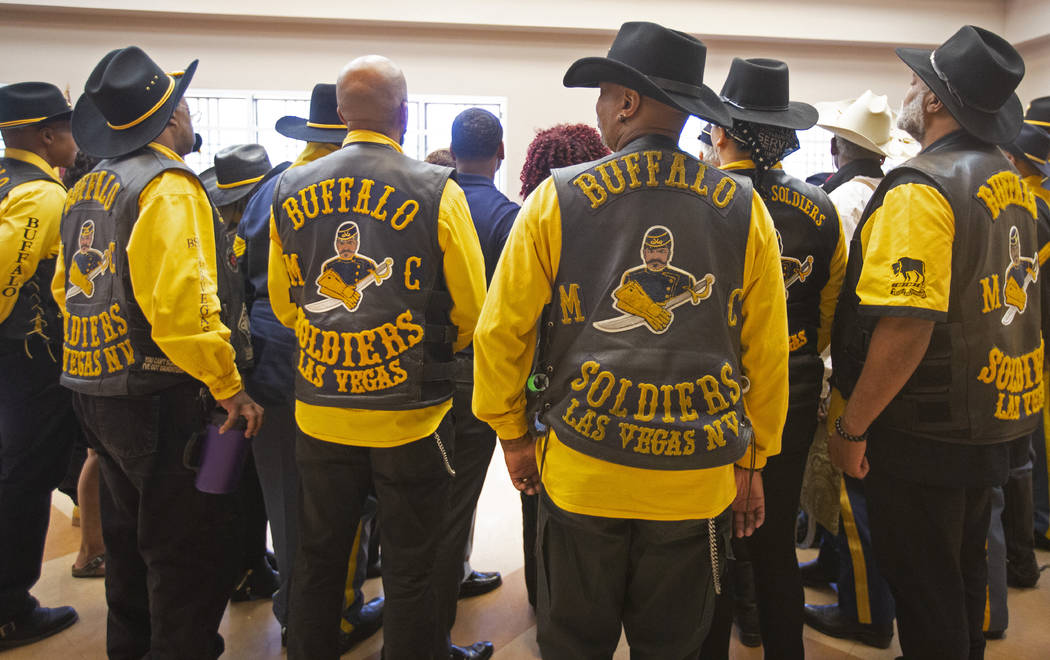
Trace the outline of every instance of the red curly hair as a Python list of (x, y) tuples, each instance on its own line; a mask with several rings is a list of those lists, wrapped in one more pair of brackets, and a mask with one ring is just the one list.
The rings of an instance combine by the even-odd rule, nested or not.
[(552, 169), (573, 165), (597, 159), (609, 154), (609, 150), (603, 143), (597, 130), (585, 124), (560, 124), (553, 127), (539, 131), (528, 147), (525, 163), (519, 179), (522, 183), (521, 196), (526, 197), (549, 176)]

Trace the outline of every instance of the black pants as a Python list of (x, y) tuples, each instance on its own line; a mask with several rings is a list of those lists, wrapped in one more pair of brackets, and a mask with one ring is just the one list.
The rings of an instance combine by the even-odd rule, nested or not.
[(332, 660), (338, 657), (337, 634), (349, 556), (366, 498), (373, 485), (379, 502), (378, 519), (382, 529), (383, 556), (384, 618), (384, 658), (388, 660), (448, 658), (447, 631), (441, 627), (433, 576), (439, 542), (443, 532), (450, 480), (437, 438), (447, 449), (452, 445), (451, 421), (446, 417), (435, 435), (392, 448), (374, 448), (336, 444), (299, 434), (295, 453), (301, 481), (299, 524), (300, 536), (290, 603), (288, 657), (294, 660)]
[[(545, 495), (541, 495), (539, 511), (539, 595), (537, 613), (537, 641), (544, 660), (609, 660), (618, 645), (622, 626), (631, 649), (631, 660), (681, 660), (697, 658), (709, 626), (714, 602), (714, 590), (708, 520), (662, 521), (605, 518), (575, 514), (560, 509)], [(728, 515), (722, 514), (716, 521), (719, 563), (722, 567), (728, 534)]]
[(107, 648), (110, 659), (206, 659), (220, 656), (224, 645), (217, 631), (234, 583), (236, 552), (236, 496), (201, 493), (194, 487), (195, 473), (184, 466), (185, 445), (205, 427), (199, 382), (180, 385), (152, 395), (124, 397), (100, 397), (76, 394), (75, 405), (91, 444), (99, 453), (102, 474), (101, 517), (106, 550)]
[(985, 609), (988, 568), (985, 547), (990, 518), (991, 487), (958, 488), (920, 484), (898, 478), (873, 462), (865, 483), (869, 500), (873, 547), (879, 566), (888, 582), (895, 601), (900, 644), (905, 657), (916, 660), (930, 658), (952, 660), (981, 658), (985, 647), (982, 626)]
[[(454, 424), (454, 449), (452, 461), (456, 474), (450, 485), (447, 519), (441, 541), (438, 564), (435, 570), (435, 584), (441, 605), (442, 625), (449, 632), (455, 622), (459, 588), (464, 576), (464, 550), (470, 534), (477, 504), (495, 447), (496, 435), (489, 426), (475, 417), (471, 409), (473, 382), (466, 378), (456, 383), (452, 415)], [(471, 369), (473, 361), (457, 357), (457, 368)]]
[(246, 457), (240, 482), (237, 488), (238, 509), (237, 522), (240, 541), (240, 550), (234, 574), (238, 580), (249, 570), (257, 570), (265, 560), (267, 549), (266, 537), (267, 517), (264, 500), (253, 452), (249, 451)]
[(270, 526), (274, 549), (278, 564), (280, 586), (273, 599), (273, 611), (278, 622), (282, 625), (287, 625), (290, 588), (298, 541), (299, 477), (295, 462), (296, 428), (293, 405), (270, 403), (265, 406), (265, 421), (252, 442), (252, 452)]
[[(50, 514), (51, 494), (65, 476), (73, 443), (81, 431), (73, 411), (71, 393), (59, 385), (60, 366), (52, 360), (43, 341), (33, 338), (27, 341), (0, 341), (0, 625), (33, 609), (37, 603), (28, 593), (39, 578)], [(61, 350), (51, 347), (57, 355)]]
[(522, 516), (523, 548), (524, 564), (523, 568), (528, 600), (531, 606), (535, 609), (537, 602), (537, 536), (539, 495), (520, 494)]
[[(766, 521), (749, 537), (733, 540), (736, 560), (750, 562), (754, 576), (764, 654), (765, 658), (804, 658), (802, 637), (804, 594), (795, 551), (795, 529), (802, 478), (807, 458), (806, 451), (771, 456), (762, 474), (766, 509)], [(705, 644), (703, 658), (728, 658), (733, 607), (731, 586), (719, 596), (718, 610), (708, 640)]]

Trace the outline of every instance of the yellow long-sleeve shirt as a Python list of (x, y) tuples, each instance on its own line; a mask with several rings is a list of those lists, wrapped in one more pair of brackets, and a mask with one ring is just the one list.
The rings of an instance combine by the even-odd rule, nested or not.
[[(474, 337), (475, 369), (474, 412), (504, 439), (521, 437), (527, 430), (524, 389), (532, 364), (538, 321), (544, 305), (550, 302), (561, 256), (561, 211), (553, 179), (547, 179), (526, 199), (510, 234), (495, 273)], [(603, 461), (568, 448), (551, 432), (544, 447), (537, 446), (538, 459), (542, 459), (542, 479), (545, 491), (558, 507), (576, 513), (605, 517), (674, 520), (708, 518), (723, 512), (736, 495), (732, 465), (708, 469), (671, 471), (636, 468)], [(778, 453), (788, 400), (787, 362), (788, 342), (785, 297), (779, 251), (770, 215), (756, 192), (753, 196), (743, 278), (741, 363), (752, 384), (743, 401), (753, 426), (756, 467), (763, 467), (768, 456)], [(745, 455), (738, 463), (747, 466), (751, 456)]]
[[(439, 205), (438, 222), (438, 241), (443, 254), (443, 268), (446, 284), (452, 299), (451, 321), (459, 330), (453, 350), (459, 350), (470, 344), (485, 293), (484, 262), (479, 241), (463, 191), (453, 180), (446, 182)], [(430, 407), (401, 411), (369, 410), (315, 405), (296, 401), (296, 421), (303, 432), (318, 439), (348, 445), (387, 447), (408, 443), (433, 433), (453, 405), (451, 400)], [(285, 326), (294, 327), (298, 307), (290, 301), (288, 296), (274, 293), (289, 290), (290, 282), (283, 256), (283, 247), (271, 214), (271, 244), (268, 271), (270, 298), (275, 315)], [(400, 146), (387, 136), (372, 131), (356, 130), (349, 133), (344, 143), (361, 142), (379, 143), (401, 151)]]
[[(133, 294), (152, 330), (151, 338), (174, 364), (205, 384), (216, 399), (227, 399), (242, 389), (242, 382), (234, 361), (234, 351), (229, 341), (230, 331), (221, 321), (217, 285), (217, 265), (212, 207), (204, 189), (196, 178), (182, 171), (168, 169), (145, 186), (139, 198), (139, 217), (132, 229), (126, 249)], [(56, 300), (65, 313), (66, 274), (61, 254), (51, 288)], [(182, 162), (179, 156), (163, 145), (151, 142), (148, 146), (168, 158)]]
[(55, 169), (36, 153), (19, 149), (6, 148), (2, 157), (18, 160), (34, 166), (50, 176), (50, 180), (43, 179), (26, 182), (12, 188), (4, 199), (0, 200), (0, 323), (7, 319), (14, 307), (22, 285), (34, 275), (40, 261), (57, 255), (60, 243), (60, 222), (65, 195), (65, 189)]

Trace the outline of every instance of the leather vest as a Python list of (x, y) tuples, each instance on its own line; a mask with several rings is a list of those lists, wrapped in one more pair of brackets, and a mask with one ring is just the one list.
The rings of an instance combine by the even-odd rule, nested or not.
[(538, 402), (541, 422), (553, 428), (562, 442), (585, 454), (613, 463), (642, 468), (672, 470), (709, 468), (733, 463), (745, 454), (753, 433), (741, 397), (747, 386), (740, 360), (741, 305), (745, 254), (749, 233), (753, 189), (750, 181), (703, 164), (665, 138), (650, 136), (631, 142), (626, 149), (602, 159), (552, 172), (562, 215), (560, 261), (543, 330), (539, 366), (549, 381)]
[(297, 308), (296, 399), (309, 404), (346, 408), (392, 410), (423, 408), (446, 400), (452, 396), (453, 344), (457, 331), (450, 321), (451, 298), (444, 281), (443, 252), (438, 241), (438, 216), (441, 197), (452, 170), (416, 161), (383, 144), (356, 141), (321, 159), (283, 172), (274, 192), (273, 211), (291, 286), (287, 293), (270, 290), (270, 297), (288, 295)]
[[(771, 169), (764, 174), (757, 188), (771, 215), (781, 243), (781, 262), (786, 290), (789, 339), (789, 410), (815, 410), (820, 400), (824, 366), (818, 351), (821, 294), (830, 277), (830, 266), (839, 238), (840, 226), (837, 213), (825, 191), (789, 175), (781, 169)], [(754, 170), (740, 171), (753, 177)]]
[[(40, 335), (45, 340), (57, 343), (59, 332), (59, 310), (50, 292), (50, 285), (55, 269), (56, 257), (39, 259), (34, 274), (23, 282), (21, 287), (12, 286), (10, 281), (0, 281), (0, 295), (17, 297), (9, 316), (0, 324), (0, 339), (17, 340), (21, 341), (34, 334)], [(61, 185), (45, 172), (32, 164), (12, 158), (0, 158), (0, 202), (17, 186), (35, 180), (51, 181), (56, 185)], [(36, 222), (37, 226), (19, 227), (11, 239), (21, 244), (41, 239), (40, 219), (29, 219), (30, 224)], [(12, 273), (3, 273), (5, 277), (12, 278)]]
[[(181, 170), (197, 177), (185, 164), (168, 158), (148, 147), (132, 154), (100, 162), (95, 169), (80, 180), (68, 194), (61, 232), (66, 278), (66, 300), (62, 384), (77, 392), (100, 396), (148, 394), (193, 379), (168, 358), (151, 338), (152, 330), (133, 294), (126, 248), (139, 214), (139, 198), (146, 186), (166, 170)], [(221, 321), (229, 330), (239, 369), (250, 364), (250, 337), (243, 302), (243, 287), (237, 286), (236, 263), (231, 261), (232, 240), (227, 238), (217, 211), (212, 207), (218, 295)]]
[[(877, 189), (854, 236), (848, 268), (837, 311), (832, 340), (835, 385), (849, 398), (864, 362), (878, 316), (860, 314), (856, 288), (863, 265), (860, 238), (870, 214), (881, 205), (886, 192), (900, 182), (919, 182), (936, 187), (951, 205), (955, 228), (947, 319), (936, 323), (927, 352), (907, 383), (875, 422), (883, 429), (936, 440), (972, 444), (990, 444), (1011, 440), (1031, 432), (1042, 419), (1044, 349), (1040, 334), (1041, 301), (1035, 284), (1039, 277), (1035, 198), (998, 150), (961, 133), (946, 138), (890, 173)], [(924, 295), (926, 272), (924, 262), (902, 255), (884, 275), (893, 295)]]

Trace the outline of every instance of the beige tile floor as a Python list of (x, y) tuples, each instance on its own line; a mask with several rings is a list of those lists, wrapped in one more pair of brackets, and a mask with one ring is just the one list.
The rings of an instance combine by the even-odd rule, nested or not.
[[(496, 647), (495, 660), (532, 660), (540, 657), (535, 641), (535, 619), (527, 604), (522, 569), (519, 501), (506, 476), (501, 455), (497, 450), (479, 506), (473, 565), (480, 570), (501, 570), (505, 586), (487, 595), (462, 601), (452, 640), (463, 644), (482, 639), (492, 640)], [(3, 660), (97, 660), (105, 657), (105, 606), (102, 580), (73, 580), (68, 572), (78, 546), (78, 531), (69, 524), (70, 505), (64, 496), (56, 495), (42, 578), (33, 592), (45, 605), (70, 604), (77, 608), (81, 620), (69, 630), (37, 644), (3, 653)], [(1010, 590), (1010, 625), (1005, 640), (989, 642), (987, 655), (989, 659), (1042, 660), (1050, 657), (1050, 571), (1035, 590)], [(226, 658), (252, 660), (283, 657), (278, 627), (272, 616), (269, 602), (237, 603), (228, 608), (221, 630), (227, 641)], [(891, 659), (900, 653), (896, 642), (886, 651), (827, 637), (806, 627), (804, 641), (808, 657), (818, 659), (860, 658)], [(377, 660), (382, 641), (381, 632), (344, 656), (354, 660)], [(730, 658), (745, 660), (762, 658), (761, 650), (742, 647), (734, 638)], [(833, 601), (831, 592), (807, 592), (808, 602), (823, 603)], [(371, 580), (364, 586), (367, 597), (381, 593), (380, 580)], [(621, 641), (615, 660), (628, 660), (626, 644)], [(1050, 563), (1050, 553), (1038, 552), (1040, 563)], [(813, 551), (804, 551), (801, 556), (809, 558)]]

